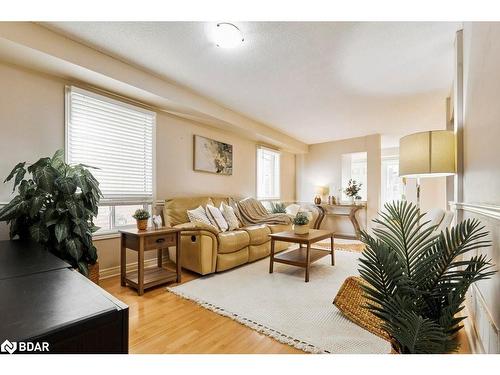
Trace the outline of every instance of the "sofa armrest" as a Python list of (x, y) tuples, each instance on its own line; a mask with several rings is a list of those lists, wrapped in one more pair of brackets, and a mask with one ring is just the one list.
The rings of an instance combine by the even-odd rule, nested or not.
[(205, 224), (200, 222), (193, 223), (189, 222), (190, 223), (185, 223), (179, 224), (174, 226), (174, 228), (178, 228), (182, 230), (183, 231), (206, 231), (211, 233), (215, 235), (216, 237), (219, 232), (218, 229), (210, 225)]

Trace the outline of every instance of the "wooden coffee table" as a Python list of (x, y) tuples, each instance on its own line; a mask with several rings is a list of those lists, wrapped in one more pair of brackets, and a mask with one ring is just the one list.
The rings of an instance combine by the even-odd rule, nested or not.
[[(301, 267), (306, 269), (305, 278), (305, 282), (309, 282), (309, 271), (311, 263), (331, 254), (331, 266), (335, 265), (334, 252), (334, 231), (311, 229), (309, 233), (301, 235), (296, 234), (292, 231), (281, 232), (270, 234), (271, 240), (271, 249), (269, 273), (273, 273), (273, 266), (275, 262)], [(275, 255), (275, 241), (281, 241), (299, 244), (299, 248)], [(311, 248), (312, 244), (330, 237), (331, 249)]]

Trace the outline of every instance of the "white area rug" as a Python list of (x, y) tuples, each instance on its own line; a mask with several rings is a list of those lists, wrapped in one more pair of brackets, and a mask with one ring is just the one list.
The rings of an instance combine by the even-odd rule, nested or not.
[(358, 253), (343, 251), (335, 251), (336, 265), (331, 267), (329, 255), (312, 264), (309, 283), (304, 282), (305, 269), (274, 263), (274, 274), (269, 274), (269, 258), (222, 273), (210, 275), (167, 289), (180, 296), (198, 303), (202, 306), (224, 316), (229, 317), (257, 331), (272, 337), (279, 341), (305, 351), (315, 353), (390, 353), (390, 343), (368, 332), (346, 319), (332, 303), (337, 292), (344, 280), (349, 276), (358, 274), (357, 265)]

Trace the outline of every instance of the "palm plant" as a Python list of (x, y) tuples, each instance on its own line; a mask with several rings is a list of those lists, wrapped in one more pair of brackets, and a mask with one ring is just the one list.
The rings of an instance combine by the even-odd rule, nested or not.
[(360, 260), (360, 275), (369, 284), (363, 287), (365, 294), (369, 301), (366, 307), (383, 322), (383, 327), (391, 337), (394, 349), (401, 353), (447, 353), (458, 349), (457, 334), (462, 327), (461, 321), (466, 318), (457, 314), (462, 310), (467, 290), (472, 283), (489, 277), (495, 273), (491, 261), (484, 255), (465, 256), (475, 250), (491, 245), (485, 238), (488, 234), (477, 219), (468, 219), (455, 226), (438, 234), (434, 234), (435, 226), (425, 227), (429, 222), (420, 223), (424, 215), (415, 205), (404, 201), (385, 204), (385, 211), (380, 213), (380, 219), (373, 220), (379, 227), (373, 229), (374, 236), (362, 231), (361, 236), (366, 248)]
[(99, 229), (93, 224), (93, 219), (98, 213), (98, 204), (102, 195), (97, 181), (84, 164), (69, 165), (64, 162), (63, 150), (59, 150), (51, 157), (44, 157), (27, 167), (25, 162), (18, 163), (11, 172), (4, 182), (14, 179), (13, 191), (17, 190), (17, 195), (0, 210), (0, 221), (6, 221), (10, 226), (10, 237), (29, 238), (41, 244), (56, 255), (68, 261), (83, 274), (88, 276), (88, 264), (95, 264), (97, 257), (97, 251), (92, 242), (92, 233)]

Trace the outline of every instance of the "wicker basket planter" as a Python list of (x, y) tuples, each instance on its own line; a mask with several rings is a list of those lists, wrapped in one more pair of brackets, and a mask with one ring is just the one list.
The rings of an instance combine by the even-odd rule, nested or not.
[(309, 225), (296, 225), (295, 223), (294, 228), (294, 233), (297, 234), (302, 235), (300, 234), (305, 234), (309, 233)]
[(148, 219), (144, 219), (146, 220), (137, 220), (137, 226), (138, 230), (144, 231), (142, 230), (147, 230), (148, 223)]

